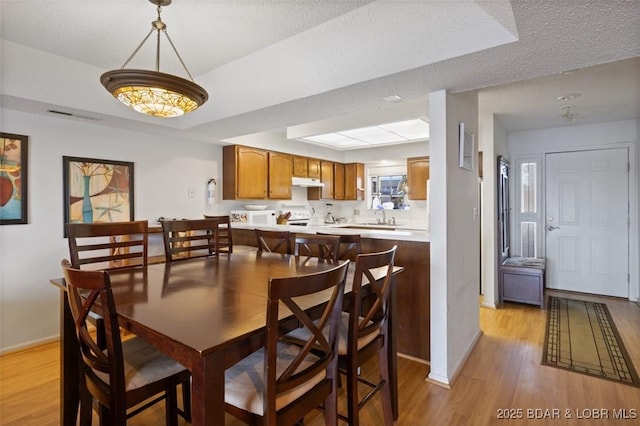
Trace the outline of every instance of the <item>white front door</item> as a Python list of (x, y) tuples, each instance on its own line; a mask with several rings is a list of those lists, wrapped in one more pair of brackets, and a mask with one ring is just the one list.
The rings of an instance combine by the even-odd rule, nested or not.
[(624, 148), (547, 154), (546, 159), (546, 284), (548, 288), (622, 297), (628, 297), (629, 251), (629, 191), (628, 150)]

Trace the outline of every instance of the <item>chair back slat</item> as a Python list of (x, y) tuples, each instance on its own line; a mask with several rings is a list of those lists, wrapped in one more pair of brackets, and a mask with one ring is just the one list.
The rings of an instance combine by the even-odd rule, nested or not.
[[(352, 262), (356, 262), (356, 256), (361, 253), (361, 238), (360, 234), (350, 234), (346, 235), (342, 234), (338, 235), (340, 239), (338, 253), (338, 259), (343, 260), (351, 260)], [(324, 232), (318, 232), (317, 235), (337, 235)]]
[(230, 215), (222, 215), (216, 216), (204, 215), (204, 219), (217, 219), (219, 223), (218, 238), (217, 245), (219, 253), (233, 253), (233, 238), (231, 226)]
[[(358, 340), (372, 333), (380, 333), (381, 337), (385, 335), (390, 305), (391, 282), (397, 246), (393, 246), (391, 249), (376, 253), (361, 254), (357, 256), (356, 265), (352, 288), (353, 299), (349, 312), (349, 338), (348, 344), (353, 347), (348, 349), (357, 351)], [(368, 282), (371, 288), (371, 293), (367, 298), (366, 307), (362, 302), (362, 288), (363, 282)], [(381, 272), (385, 275), (376, 280), (375, 276), (379, 277)]]
[(168, 263), (177, 260), (209, 256), (218, 254), (216, 242), (218, 233), (218, 219), (208, 218), (210, 219), (178, 220), (166, 220), (161, 222), (163, 231), (163, 238), (165, 250), (165, 258)]
[[(307, 382), (323, 371), (327, 372), (327, 378), (333, 378), (337, 372), (337, 350), (339, 317), (341, 312), (346, 278), (349, 262), (347, 261), (324, 272), (286, 278), (272, 278), (269, 282), (267, 316), (267, 342), (265, 348), (265, 373), (266, 383), (265, 389), (266, 411), (269, 403), (275, 404), (276, 395)], [(280, 377), (275, 377), (278, 344), (283, 337), (279, 327), (281, 306), (285, 306), (303, 326), (309, 329), (309, 337), (301, 346), (295, 345), (299, 350), (297, 354), (279, 362), (287, 362)], [(319, 320), (313, 321), (301, 306), (304, 298), (327, 290), (332, 289), (331, 296), (324, 308)], [(311, 352), (316, 357), (314, 362), (300, 367)], [(325, 327), (329, 329), (328, 338), (322, 332)]]
[[(106, 395), (110, 392), (107, 388), (116, 389), (124, 395), (125, 389), (124, 369), (122, 345), (117, 315), (108, 272), (76, 269), (65, 259), (62, 264), (67, 290), (69, 305), (74, 321), (82, 358), (87, 367), (85, 374), (94, 378), (93, 385), (101, 388)], [(103, 320), (98, 323), (103, 329), (95, 333), (91, 333), (87, 323), (93, 311), (100, 312)], [(96, 377), (96, 371), (109, 376), (108, 387), (100, 387), (104, 380)], [(104, 350), (98, 340), (97, 334), (105, 335), (106, 346)]]
[(255, 233), (257, 242), (258, 252), (264, 252), (262, 251), (289, 254), (293, 254), (292, 245), (292, 239), (293, 235), (288, 231), (276, 231), (259, 229), (255, 229)]
[(327, 260), (338, 260), (338, 253), (340, 240), (339, 236), (331, 235), (305, 234), (297, 234), (294, 240), (295, 247), (293, 252), (297, 256), (309, 256), (318, 257)]
[(146, 267), (148, 263), (148, 220), (141, 221), (85, 224), (81, 223), (66, 223), (66, 227), (71, 263), (74, 268), (79, 268), (84, 265), (93, 265), (95, 269), (111, 269), (126, 268), (138, 266)]

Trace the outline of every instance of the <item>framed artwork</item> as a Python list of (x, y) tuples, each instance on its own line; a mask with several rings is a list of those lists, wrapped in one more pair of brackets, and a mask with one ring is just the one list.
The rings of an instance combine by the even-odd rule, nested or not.
[(28, 136), (5, 133), (0, 133), (1, 144), (0, 161), (0, 225), (23, 224), (28, 223), (28, 145)]
[(474, 170), (474, 156), (475, 146), (474, 133), (469, 130), (465, 125), (464, 122), (460, 122), (459, 127), (459, 167), (469, 170)]
[(134, 221), (134, 163), (127, 162), (63, 156), (63, 164), (64, 218), (65, 223), (89, 223)]

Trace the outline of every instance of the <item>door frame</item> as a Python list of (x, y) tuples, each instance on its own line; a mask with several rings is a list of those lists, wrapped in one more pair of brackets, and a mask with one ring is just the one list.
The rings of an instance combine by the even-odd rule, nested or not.
[[(547, 173), (546, 164), (546, 154), (551, 154), (564, 152), (589, 151), (605, 149), (626, 148), (629, 153), (629, 216), (631, 223), (629, 230), (629, 272), (630, 276), (629, 295), (629, 301), (640, 302), (640, 278), (639, 274), (640, 252), (640, 228), (638, 223), (640, 216), (638, 212), (640, 191), (639, 185), (640, 173), (638, 169), (639, 163), (638, 155), (640, 150), (636, 143), (624, 142), (612, 143), (590, 144), (582, 146), (574, 145), (552, 149), (546, 148), (546, 144), (542, 144), (542, 149), (538, 150), (527, 149), (522, 151), (516, 151), (509, 155), (512, 164), (518, 164), (519, 159), (531, 158), (535, 156), (540, 156), (540, 178), (541, 196), (540, 204), (541, 212), (546, 212), (546, 177)], [(512, 243), (519, 243), (519, 223), (515, 217), (515, 210), (512, 208), (511, 227)], [(519, 196), (520, 175), (516, 170), (511, 179), (511, 194), (515, 197)], [(546, 256), (545, 252), (547, 243), (546, 233), (542, 232), (540, 239), (540, 246), (542, 250), (539, 256)], [(537, 226), (545, 226), (540, 221)], [(540, 220), (544, 218), (541, 213)]]
[[(546, 220), (547, 214), (546, 208), (547, 174), (547, 156), (557, 154), (575, 153), (591, 151), (619, 150), (622, 149), (626, 151), (629, 168), (627, 175), (627, 213), (630, 223), (627, 229), (627, 249), (628, 283), (628, 291), (627, 298), (630, 300), (637, 300), (637, 286), (632, 285), (634, 282), (631, 275), (632, 267), (632, 240), (633, 238), (631, 226), (637, 220), (631, 219), (632, 211), (631, 207), (632, 203), (631, 196), (633, 191), (631, 189), (631, 151), (629, 147), (615, 146), (607, 146), (598, 148), (592, 147), (581, 149), (560, 150), (544, 152), (542, 161), (543, 175), (542, 173), (543, 190), (541, 194), (541, 224), (540, 222), (542, 236), (541, 241), (543, 245), (542, 251), (546, 254), (547, 248), (546, 239), (548, 234), (545, 230), (547, 224)], [(636, 287), (635, 298), (633, 288)]]

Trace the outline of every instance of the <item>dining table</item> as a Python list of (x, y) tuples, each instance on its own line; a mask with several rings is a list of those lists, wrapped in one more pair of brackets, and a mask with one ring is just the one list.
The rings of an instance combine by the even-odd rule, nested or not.
[[(225, 421), (225, 370), (263, 345), (266, 332), (266, 312), (269, 278), (287, 277), (324, 271), (334, 266), (335, 262), (318, 258), (264, 252), (260, 253), (254, 248), (235, 246), (233, 253), (150, 265), (146, 267), (110, 270), (109, 274), (120, 326), (129, 332), (146, 340), (173, 359), (185, 366), (192, 374), (192, 425), (223, 425)], [(50, 283), (60, 289), (61, 379), (61, 425), (75, 424), (79, 405), (80, 353), (73, 319), (66, 294), (66, 284), (63, 278), (51, 278)], [(394, 418), (398, 418), (397, 369), (396, 345), (394, 336), (395, 276), (404, 269), (396, 265), (393, 272), (389, 321), (388, 357)], [(302, 306), (311, 312), (329, 299), (330, 291), (303, 299)], [(345, 293), (345, 303), (348, 303), (355, 266), (350, 264)], [(287, 324), (289, 314), (285, 309), (281, 316), (283, 327), (296, 327), (295, 323)], [(374, 279), (382, 279), (385, 271), (381, 271)]]

